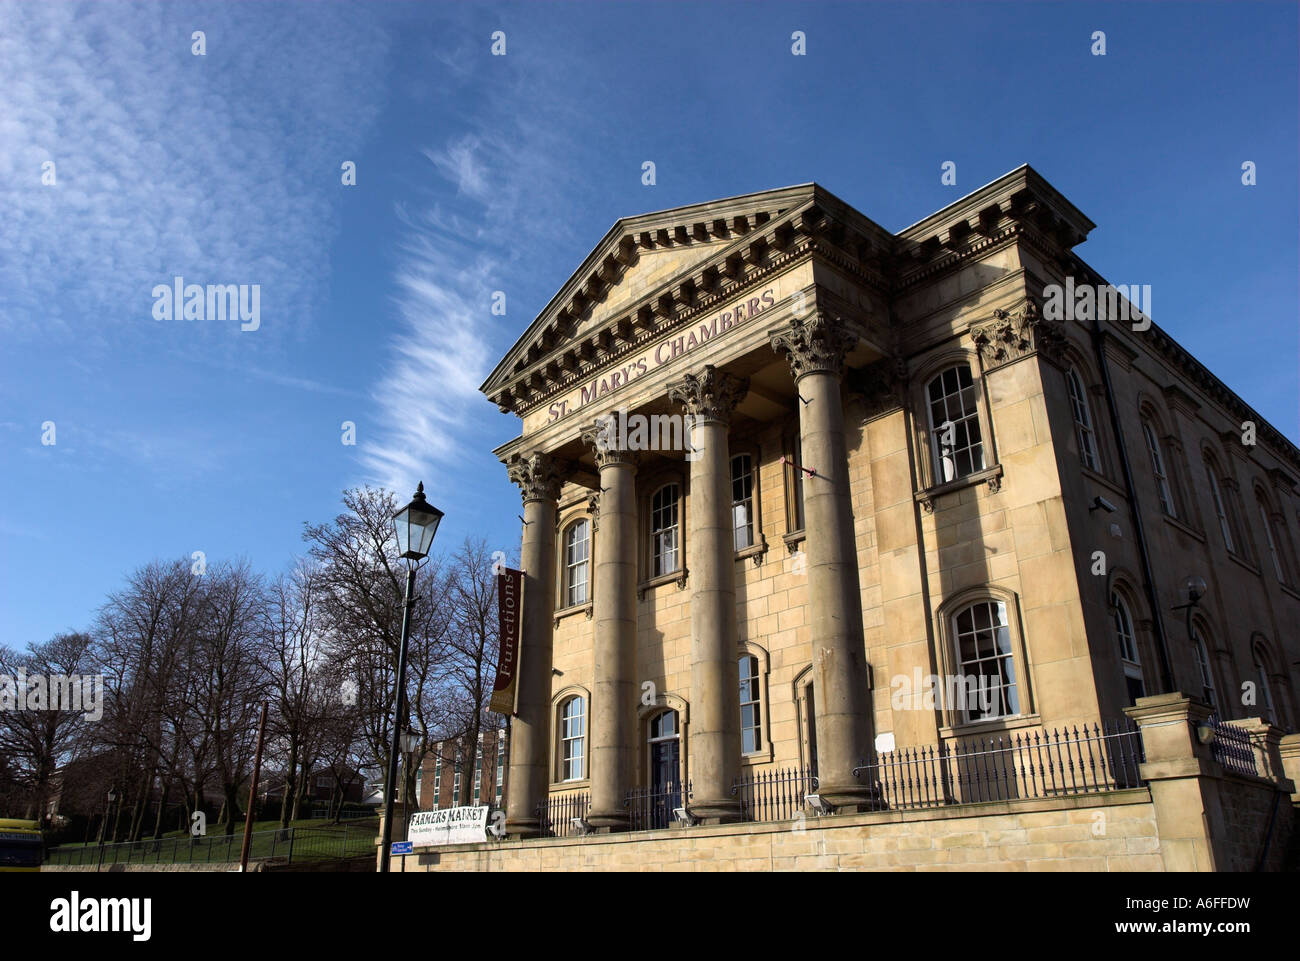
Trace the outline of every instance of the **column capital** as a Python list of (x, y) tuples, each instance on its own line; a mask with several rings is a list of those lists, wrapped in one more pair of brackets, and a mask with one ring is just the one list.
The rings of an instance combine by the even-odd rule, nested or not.
[(1060, 362), (1067, 342), (1064, 321), (1046, 319), (1036, 300), (1027, 297), (1021, 304), (1011, 310), (995, 309), (991, 320), (974, 322), (967, 328), (987, 372), (1037, 351), (1054, 362)]
[(697, 373), (686, 373), (681, 380), (668, 385), (668, 399), (682, 405), (687, 415), (706, 421), (729, 422), (732, 412), (748, 392), (749, 378), (738, 377), (718, 369), (712, 365), (706, 365)]
[(842, 375), (845, 357), (857, 340), (856, 336), (841, 319), (832, 315), (823, 308), (816, 307), (805, 317), (795, 316), (784, 329), (770, 333), (770, 344), (773, 350), (786, 354), (795, 381), (806, 374), (818, 372)]
[(607, 466), (626, 465), (635, 468), (637, 461), (636, 452), (620, 445), (617, 419), (611, 414), (598, 418), (596, 422), (582, 429), (579, 437), (583, 444), (593, 449), (596, 467), (600, 470)]
[(565, 465), (546, 452), (536, 451), (528, 454), (515, 455), (506, 463), (509, 479), (520, 487), (523, 502), (541, 500), (554, 502), (558, 500), (563, 483), (562, 469)]

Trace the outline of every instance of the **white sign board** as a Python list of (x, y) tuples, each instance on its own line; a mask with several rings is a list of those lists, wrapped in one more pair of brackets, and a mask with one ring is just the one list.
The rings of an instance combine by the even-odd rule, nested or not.
[(409, 823), (408, 840), (416, 847), (448, 844), (481, 842), (487, 840), (486, 831), (489, 806), (465, 806), (414, 813)]

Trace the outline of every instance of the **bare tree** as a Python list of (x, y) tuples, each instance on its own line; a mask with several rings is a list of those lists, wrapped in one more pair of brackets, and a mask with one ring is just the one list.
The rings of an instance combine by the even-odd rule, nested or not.
[[(392, 734), (393, 700), (405, 591), (405, 566), (397, 554), (392, 518), (399, 506), (393, 493), (368, 487), (343, 492), (344, 511), (328, 524), (306, 525), (304, 535), (311, 556), (319, 565), (322, 588), (321, 610), (328, 624), (328, 649), (341, 677), (352, 684), (364, 740), (375, 767), (386, 768)], [(408, 654), (406, 714), (398, 723), (427, 732), (441, 725), (448, 711), (443, 694), (445, 689), (441, 654), (447, 642), (451, 614), (446, 600), (447, 580), (440, 559), (431, 556), (417, 576), (417, 602), (413, 607)]]
[[(0, 672), (11, 677), (16, 710), (0, 710), (0, 754), (13, 769), (12, 779), (25, 790), (25, 818), (45, 820), (55, 768), (68, 759), (74, 745), (89, 723), (87, 717), (92, 708), (79, 697), (84, 710), (74, 710), (77, 704), (69, 698), (75, 681), (78, 695), (86, 693), (81, 682), (82, 676), (89, 673), (92, 662), (90, 654), (91, 636), (83, 633), (63, 633), (45, 643), (29, 645), (24, 655), (0, 647)], [(20, 681), (20, 672), (25, 669), (26, 681)]]

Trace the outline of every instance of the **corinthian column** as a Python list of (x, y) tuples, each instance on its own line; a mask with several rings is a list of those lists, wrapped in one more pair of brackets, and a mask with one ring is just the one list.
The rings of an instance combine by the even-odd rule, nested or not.
[(547, 800), (552, 722), (550, 706), (552, 685), (553, 623), (557, 503), (562, 483), (560, 467), (548, 454), (538, 452), (512, 458), (507, 465), (509, 478), (521, 488), (525, 523), (520, 557), (524, 576), (520, 673), (517, 683), (517, 710), (512, 720), (509, 785), (506, 826), (508, 833), (529, 836), (539, 833), (537, 806)]
[(707, 366), (668, 388), (669, 399), (681, 403), (689, 419), (690, 502), (688, 543), (691, 590), (692, 719), (689, 746), (694, 799), (690, 810), (708, 824), (740, 819), (738, 799), (730, 795), (740, 762), (738, 635), (735, 596), (734, 547), (728, 431), (731, 413), (748, 389), (748, 381)]
[(634, 483), (635, 455), (612, 444), (604, 428), (597, 426), (583, 432), (583, 441), (593, 446), (600, 480), (599, 506), (600, 532), (594, 543), (594, 674), (591, 711), (590, 746), (590, 804), (587, 821), (600, 832), (627, 830), (630, 815), (624, 805), (625, 793), (633, 785), (636, 744), (636, 632), (637, 518)]
[(819, 790), (833, 805), (852, 808), (866, 801), (870, 791), (852, 776), (853, 767), (870, 756), (871, 713), (859, 580), (840, 389), (844, 358), (856, 339), (840, 321), (816, 309), (808, 317), (794, 318), (786, 328), (771, 334), (771, 347), (787, 354), (799, 396), (801, 449), (804, 464), (816, 472), (804, 482), (808, 594), (816, 707)]

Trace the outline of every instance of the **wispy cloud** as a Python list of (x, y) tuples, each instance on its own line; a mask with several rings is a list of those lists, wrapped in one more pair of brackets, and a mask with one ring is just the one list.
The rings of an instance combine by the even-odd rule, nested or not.
[[(194, 283), (256, 283), (262, 286), (263, 328), (273, 336), (309, 318), (328, 281), (340, 165), (360, 142), (379, 110), (387, 36), (364, 18), (332, 5), (196, 7), (167, 4), (0, 3), (0, 191), (0, 329), (26, 336), (76, 335), (81, 343), (113, 343), (131, 335), (155, 337), (151, 290), (179, 274)], [(206, 56), (193, 55), (191, 34), (205, 31)], [(56, 184), (41, 183), (51, 161)], [(205, 325), (194, 325), (197, 341)]]
[[(361, 461), (371, 480), (398, 490), (462, 467), (468, 453), (482, 455), (493, 410), (477, 389), (499, 356), (528, 323), (519, 306), (520, 268), (539, 266), (535, 251), (550, 246), (571, 221), (563, 209), (574, 201), (570, 143), (566, 135), (579, 106), (550, 99), (544, 78), (511, 76), (504, 65), (492, 61), (485, 43), (477, 62), (463, 53), (456, 58), (456, 77), (489, 92), (474, 107), (468, 127), (423, 151), (442, 187), (421, 208), (398, 210), (405, 230), (395, 275), (394, 302), (402, 323), (391, 345), (391, 360), (373, 392), (384, 428), (377, 440), (361, 447)], [(489, 311), (495, 290), (506, 293), (510, 320), (504, 323)], [(494, 71), (495, 79), (485, 83), (479, 74)]]

